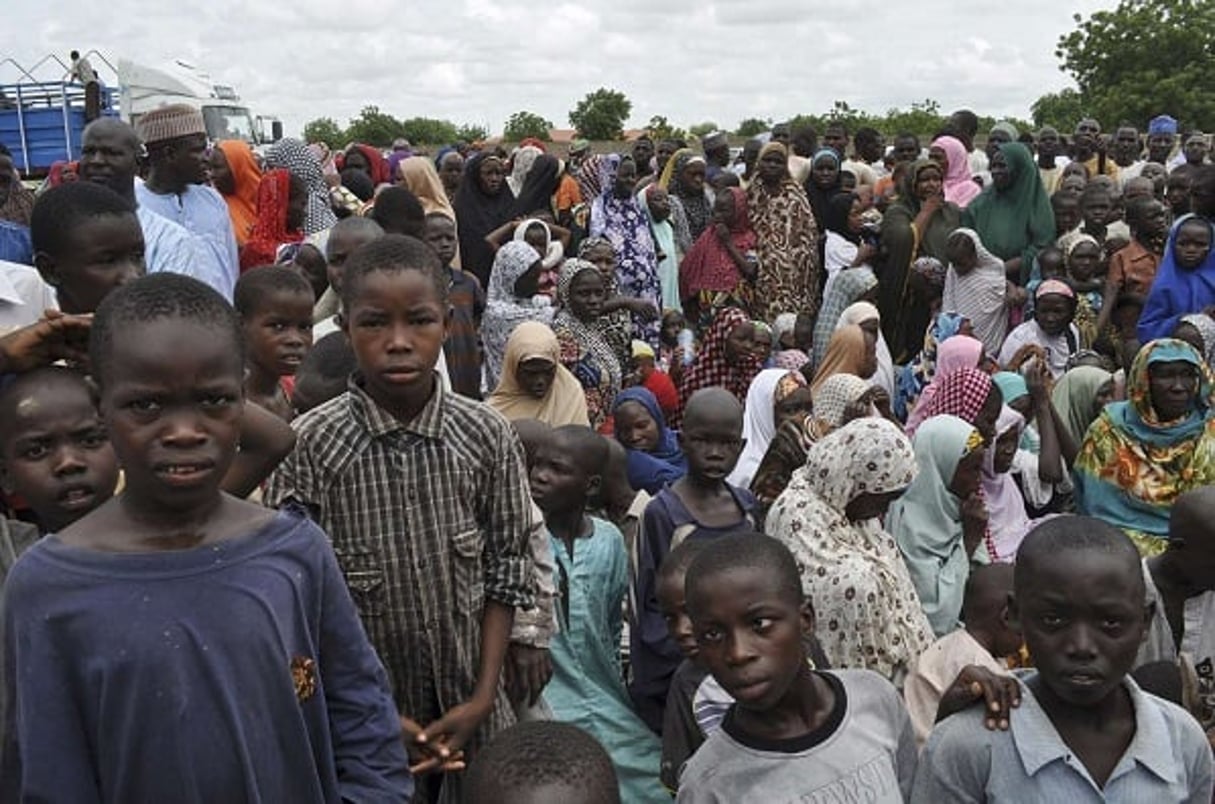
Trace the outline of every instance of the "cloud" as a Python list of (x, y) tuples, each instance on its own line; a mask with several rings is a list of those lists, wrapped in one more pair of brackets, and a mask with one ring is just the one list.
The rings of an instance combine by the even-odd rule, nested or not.
[[(344, 122), (370, 104), (400, 117), (427, 116), (500, 127), (511, 113), (532, 110), (561, 126), (580, 97), (601, 86), (620, 90), (633, 101), (633, 125), (659, 114), (682, 126), (710, 119), (730, 128), (742, 119), (825, 112), (836, 99), (874, 113), (933, 97), (946, 110), (966, 106), (986, 114), (1026, 116), (1036, 97), (1068, 85), (1052, 52), (1060, 35), (1074, 27), (1070, 14), (1112, 7), (1115, 0), (1076, 0), (1066, 7), (1051, 0), (1024, 0), (1017, 4), (977, 0), (960, 13), (954, 2), (927, 0), (896, 6), (872, 0), (830, 5), (819, 0), (594, 0), (538, 5), (517, 0), (418, 0), (393, 9), (376, 0), (295, 0), (290, 4), (221, 0), (191, 5), (130, 0), (18, 2), (5, 13), (6, 30), (23, 32), (1, 54), (28, 66), (52, 50), (65, 60), (70, 49), (96, 49), (116, 65), (121, 57), (154, 64), (182, 57), (209, 71), (217, 82), (234, 85), (256, 113), (279, 114), (291, 133), (313, 118), (328, 116)], [(15, 79), (12, 69), (0, 68), (0, 82)]]

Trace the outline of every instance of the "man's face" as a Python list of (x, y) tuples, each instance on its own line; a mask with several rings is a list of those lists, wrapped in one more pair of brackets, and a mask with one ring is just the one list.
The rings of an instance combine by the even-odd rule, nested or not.
[(1114, 143), (1114, 156), (1120, 166), (1129, 166), (1138, 158), (1140, 150), (1139, 138), (1137, 130), (1131, 127), (1120, 127), (1116, 133)]
[(124, 195), (131, 193), (133, 179), (137, 172), (137, 146), (132, 134), (116, 126), (92, 126), (85, 132), (80, 163), (81, 177), (85, 180), (104, 185)]

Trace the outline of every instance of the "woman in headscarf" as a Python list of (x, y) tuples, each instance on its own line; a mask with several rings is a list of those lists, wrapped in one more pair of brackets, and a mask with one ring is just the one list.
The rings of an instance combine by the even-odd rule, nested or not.
[[(926, 420), (942, 415), (954, 415), (975, 426), (989, 443), (994, 441), (996, 424), (1003, 402), (1002, 394), (989, 375), (977, 368), (963, 368), (943, 379), (937, 386), (938, 391), (927, 405)], [(907, 427), (907, 433), (913, 436), (923, 424), (916, 427)]]
[(999, 354), (1006, 336), (1011, 302), (1015, 300), (1009, 295), (1009, 284), (1004, 271), (1004, 262), (990, 253), (974, 230), (961, 227), (948, 237), (947, 246), (950, 253), (950, 267), (946, 276), (941, 308), (957, 313), (970, 321), (976, 338), (982, 341), (986, 354), (992, 356)]
[(879, 282), (873, 271), (866, 266), (842, 271), (832, 286), (830, 295), (823, 298), (823, 303), (814, 327), (812, 358), (812, 364), (816, 367), (821, 363), (825, 356), (828, 344), (839, 323), (840, 317), (847, 308), (860, 301), (872, 301), (879, 292)]
[(593, 429), (600, 429), (610, 416), (610, 407), (622, 388), (623, 372), (620, 362), (598, 323), (607, 296), (602, 277), (594, 264), (578, 259), (565, 261), (559, 275), (557, 289), (559, 310), (552, 324), (560, 347), (560, 361), (581, 384), (585, 393), (590, 424)]
[(356, 143), (349, 146), (344, 152), (341, 166), (342, 170), (352, 169), (359, 170), (369, 176), (375, 187), (391, 182), (393, 178), (387, 161), (379, 149), (367, 144)]
[(673, 310), (682, 313), (683, 307), (680, 297), (680, 266), (685, 253), (677, 247), (672, 220), (669, 193), (657, 183), (649, 183), (638, 194), (637, 199), (648, 220), (657, 251), (658, 271), (663, 311)]
[(818, 229), (804, 191), (789, 174), (787, 149), (779, 143), (771, 141), (761, 149), (757, 169), (757, 177), (748, 187), (748, 207), (752, 228), (756, 232), (759, 269), (753, 308), (756, 316), (772, 321), (782, 313), (806, 313), (813, 316), (819, 309), (819, 273), (821, 269), (818, 247)]
[(940, 136), (931, 143), (928, 157), (939, 164), (943, 172), (943, 187), (945, 200), (964, 210), (973, 199), (981, 193), (982, 188), (973, 178), (970, 170), (969, 155), (963, 143), (951, 136)]
[(680, 297), (683, 301), (684, 311), (690, 322), (699, 332), (707, 329), (718, 311), (725, 307), (751, 308), (755, 274), (757, 266), (755, 233), (750, 227), (745, 193), (740, 188), (726, 187), (718, 194), (714, 202), (713, 223), (696, 241), (685, 257), (679, 270)]
[(220, 192), (226, 202), (238, 248), (243, 247), (252, 233), (257, 217), (259, 185), (262, 177), (262, 171), (250, 146), (242, 140), (225, 140), (217, 143), (212, 151), (211, 162), (212, 184)]
[(511, 162), (511, 171), (506, 180), (511, 191), (516, 197), (521, 193), (527, 176), (536, 160), (544, 153), (542, 149), (532, 145), (526, 145), (519, 148), (514, 152)]
[(899, 687), (919, 655), (933, 642), (933, 633), (921, 607), (920, 599), (893, 537), (882, 528), (882, 519), (891, 503), (911, 485), (917, 474), (916, 456), (910, 443), (895, 424), (883, 419), (865, 418), (853, 421), (823, 438), (811, 448), (805, 465), (794, 472), (792, 480), (768, 513), (765, 532), (787, 544), (796, 559), (805, 595), (813, 605), (817, 624), (816, 634), (833, 668), (872, 669)]
[(896, 392), (893, 409), (898, 419), (905, 422), (910, 412), (915, 406), (925, 387), (930, 384), (936, 370), (936, 365), (938, 345), (959, 332), (964, 327), (969, 327), (969, 322), (955, 313), (938, 313), (933, 319), (924, 336), (924, 344), (921, 350), (911, 362), (896, 371)]
[(896, 541), (919, 597), (924, 612), (936, 637), (944, 636), (958, 627), (971, 556), (980, 546), (986, 535), (986, 515), (981, 496), (981, 469), (985, 451), (984, 438), (975, 427), (955, 416), (944, 415), (927, 420), (914, 437), (915, 456), (920, 472), (900, 499), (891, 506), (886, 525)]
[(723, 308), (719, 312), (701, 342), (692, 364), (685, 369), (679, 381), (680, 413), (692, 394), (701, 389), (712, 386), (722, 386), (743, 403), (753, 378), (761, 369), (754, 347), (754, 324), (745, 312), (737, 308)]
[(1212, 418), (1212, 374), (1199, 354), (1189, 344), (1173, 339), (1162, 339), (1146, 344), (1137, 355), (1128, 376), (1127, 401), (1107, 404), (1086, 435), (1074, 468), (1078, 512), (1102, 519), (1124, 529), (1145, 555), (1156, 555), (1167, 546), (1169, 513), (1175, 499), (1188, 490), (1215, 483), (1215, 422)]
[(435, 167), (442, 182), (445, 194), (453, 205), (455, 197), (461, 183), (465, 164), (464, 158), (456, 148), (449, 146), (439, 150), (435, 157)]
[(678, 433), (669, 427), (653, 393), (642, 387), (633, 387), (622, 392), (613, 403), (614, 434), (627, 451), (626, 470), (630, 486), (637, 491), (645, 491), (652, 495), (686, 474), (688, 465), (679, 445)]
[[(1180, 315), (1204, 311), (1215, 302), (1215, 247), (1215, 223), (1196, 215), (1184, 215), (1174, 223), (1168, 238), (1163, 258), (1149, 292), (1137, 328), (1138, 336), (1142, 342), (1170, 335)], [(1206, 257), (1195, 266), (1186, 256), (1192, 254), (1196, 257), (1201, 254), (1201, 244), (1206, 241)], [(1179, 238), (1188, 244), (1184, 253), (1179, 256), (1177, 248)], [(1205, 227), (1206, 235), (1201, 234)]]
[(810, 384), (812, 391), (817, 391), (828, 378), (837, 374), (851, 374), (870, 381), (877, 371), (876, 338), (858, 325), (847, 325), (833, 332), (827, 351), (821, 364), (816, 371)]
[(495, 260), (495, 254), (485, 237), (513, 217), (515, 198), (504, 182), (503, 162), (491, 151), (481, 151), (467, 161), (461, 184), (453, 203), (458, 227), (459, 249), (463, 269), (474, 274), (483, 287), (489, 287), (490, 272)]
[(588, 404), (579, 381), (559, 362), (558, 338), (546, 324), (525, 320), (517, 326), (509, 336), (505, 351), (501, 380), (486, 402), (509, 420), (535, 419), (551, 426), (575, 425), (588, 426)]
[(1073, 465), (1090, 426), (1097, 418), (1106, 404), (1114, 399), (1115, 382), (1113, 374), (1095, 366), (1078, 366), (1067, 371), (1054, 386), (1052, 393), (1052, 403), (1060, 418), (1064, 429), (1059, 433), (1064, 459), (1069, 467)]
[(878, 252), (873, 245), (863, 242), (861, 237), (863, 220), (864, 203), (856, 194), (841, 191), (831, 198), (827, 206), (825, 225), (826, 231), (823, 262), (826, 278), (823, 293), (824, 298), (830, 295), (836, 277), (844, 270), (862, 267), (870, 267), (869, 262)]
[(307, 204), (307, 190), (302, 181), (284, 169), (274, 169), (263, 174), (258, 193), (258, 217), (249, 239), (240, 251), (239, 257), (241, 273), (252, 268), (276, 263), (279, 246), (302, 241), (304, 237), (302, 226)]
[(400, 184), (410, 190), (421, 202), (424, 212), (428, 215), (437, 213), (445, 215), (454, 221), (456, 217), (455, 212), (445, 192), (441, 178), (428, 158), (416, 156), (411, 156), (401, 160), (397, 168), (397, 175)]
[(885, 212), (880, 230), (882, 273), (882, 291), (877, 305), (882, 312), (886, 338), (896, 363), (903, 363), (919, 343), (929, 324), (930, 311), (923, 306), (911, 304), (910, 279), (912, 262), (925, 257), (932, 257), (943, 264), (947, 261), (946, 244), (948, 235), (960, 225), (961, 213), (957, 206), (945, 201), (942, 190), (942, 171), (937, 163), (927, 159), (914, 162), (906, 170), (898, 187), (898, 195)]
[(979, 367), (983, 363), (984, 353), (982, 342), (970, 336), (955, 334), (937, 343), (936, 360), (929, 374), (929, 381), (917, 398), (906, 421), (907, 432), (913, 435), (916, 427), (928, 417), (928, 411), (942, 383), (950, 376), (960, 370)]
[(832, 199), (838, 194), (843, 192), (841, 180), (841, 160), (839, 154), (831, 148), (823, 148), (816, 152), (811, 160), (810, 174), (806, 181), (804, 188), (816, 221), (817, 228), (820, 233), (826, 229), (829, 216), (829, 206)]
[(706, 169), (706, 159), (688, 149), (680, 149), (668, 160), (659, 182), (671, 194), (673, 210), (677, 206), (687, 223), (689, 240), (688, 247), (709, 227), (712, 210), (713, 194), (705, 183)]
[(964, 211), (962, 225), (976, 231), (985, 247), (1004, 262), (1006, 275), (1025, 283), (1039, 251), (1054, 243), (1056, 235), (1054, 214), (1033, 158), (1026, 146), (1018, 142), (1001, 143), (990, 161), (992, 184), (970, 203)]
[[(782, 401), (805, 386), (805, 379), (800, 373), (777, 368), (762, 370), (751, 383), (744, 406), (743, 431), (744, 447), (736, 465), (727, 478), (728, 483), (741, 488), (748, 488), (779, 427), (777, 408)], [(808, 392), (803, 392), (807, 409), (809, 400)]]
[(836, 329), (851, 325), (856, 325), (867, 331), (875, 340), (876, 346), (877, 372), (869, 379), (873, 385), (885, 392), (887, 399), (892, 401), (894, 394), (894, 366), (880, 326), (881, 321), (878, 309), (871, 303), (863, 301), (854, 303), (844, 310), (839, 319)]
[(266, 169), (284, 168), (303, 181), (307, 189), (308, 199), (303, 231), (308, 236), (328, 230), (338, 221), (330, 205), (329, 190), (320, 163), (317, 158), (302, 141), (291, 138), (284, 138), (270, 146), (265, 155)]
[(541, 258), (531, 246), (521, 241), (510, 241), (499, 250), (495, 258), (486, 297), (486, 308), (482, 318), (481, 333), (484, 349), (485, 370), (488, 387), (497, 387), (501, 375), (507, 342), (515, 327), (525, 321), (536, 321), (548, 325), (553, 321), (554, 310), (549, 299), (537, 296), (539, 274), (542, 268)]
[(986, 448), (983, 464), (981, 486), (988, 515), (988, 530), (989, 538), (985, 539), (985, 551), (980, 551), (985, 562), (1012, 563), (1021, 542), (1034, 524), (1027, 512), (1025, 499), (1011, 472), (1025, 420), (1019, 413), (1005, 404), (996, 423), (996, 440)]
[(1208, 368), (1215, 368), (1215, 320), (1205, 313), (1193, 313), (1181, 317), (1173, 332), (1172, 337), (1186, 342), (1193, 346), (1206, 361)]
[(524, 176), (520, 188), (516, 193), (515, 216), (531, 216), (540, 211), (546, 211), (557, 219), (558, 212), (554, 208), (554, 196), (560, 183), (560, 163), (557, 158), (541, 152), (533, 161), (530, 168)]
[(603, 181), (604, 190), (592, 206), (590, 233), (592, 237), (603, 237), (611, 243), (616, 256), (619, 292), (625, 296), (650, 303), (653, 308), (653, 316), (633, 315), (633, 336), (656, 346), (658, 342), (658, 318), (661, 293), (657, 271), (656, 251), (646, 215), (634, 194), (637, 172), (632, 157), (611, 154), (602, 163), (606, 172)]

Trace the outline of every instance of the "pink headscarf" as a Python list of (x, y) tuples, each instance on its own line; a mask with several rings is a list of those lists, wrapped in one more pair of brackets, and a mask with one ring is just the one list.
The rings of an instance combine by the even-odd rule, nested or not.
[(923, 390), (914, 408), (909, 415), (905, 429), (909, 437), (913, 435), (920, 424), (930, 415), (929, 411), (942, 383), (950, 376), (964, 369), (976, 368), (984, 353), (983, 343), (973, 337), (962, 335), (954, 335), (939, 344), (935, 372), (931, 381)]
[(948, 166), (943, 179), (945, 200), (963, 209), (981, 192), (981, 188), (972, 178), (969, 166), (969, 156), (963, 144), (956, 138), (949, 136), (942, 136), (931, 142), (932, 146), (939, 147), (945, 152)]

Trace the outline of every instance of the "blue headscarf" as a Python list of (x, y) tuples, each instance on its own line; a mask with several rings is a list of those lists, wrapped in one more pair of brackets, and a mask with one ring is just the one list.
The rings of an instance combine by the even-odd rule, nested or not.
[(638, 386), (627, 389), (618, 394), (613, 403), (613, 414), (625, 402), (634, 402), (641, 405), (655, 421), (659, 430), (658, 444), (649, 452), (633, 449), (625, 445), (627, 453), (626, 469), (630, 485), (635, 489), (655, 494), (667, 485), (684, 476), (688, 470), (686, 460), (679, 446), (677, 432), (668, 427), (657, 400), (653, 393), (646, 388)]
[(1000, 388), (1005, 405), (1014, 400), (1029, 395), (1029, 390), (1026, 380), (1019, 373), (1003, 371), (993, 375), (992, 380)]
[[(1149, 293), (1138, 324), (1137, 335), (1142, 343), (1171, 336), (1181, 316), (1203, 310), (1215, 302), (1215, 248), (1211, 249), (1203, 263), (1195, 269), (1180, 268), (1176, 263), (1174, 248), (1180, 228), (1198, 216), (1187, 214), (1178, 219), (1171, 229), (1164, 255)], [(1212, 230), (1212, 239), (1215, 243), (1215, 226), (1206, 222)]]

